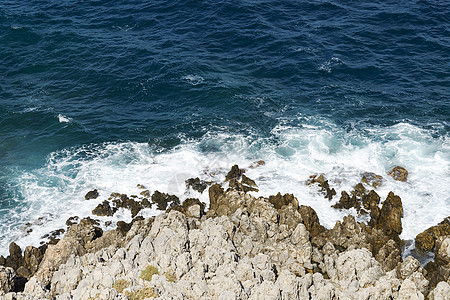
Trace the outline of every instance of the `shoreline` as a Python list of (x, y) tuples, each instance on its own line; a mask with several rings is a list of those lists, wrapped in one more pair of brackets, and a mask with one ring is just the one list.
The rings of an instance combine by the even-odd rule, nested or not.
[[(146, 194), (144, 188), (142, 196), (145, 201), (119, 194), (99, 204), (95, 210), (97, 214), (112, 215), (120, 208), (129, 209), (134, 216), (144, 207), (154, 205), (166, 211), (155, 217), (148, 218), (136, 217), (130, 224), (120, 221), (116, 229), (104, 232), (93, 218), (85, 218), (71, 225), (60, 240), (39, 248), (27, 247), (23, 253), (13, 242), (10, 246), (10, 256), (0, 260), (0, 264), (15, 266), (14, 270), (2, 268), (0, 272), (10, 279), (9, 289), (5, 283), (1, 290), (19, 292), (7, 294), (8, 299), (34, 299), (33, 297), (64, 299), (89, 299), (94, 294), (102, 299), (135, 299), (141, 293), (161, 297), (190, 298), (177, 288), (179, 281), (192, 282), (202, 281), (202, 293), (195, 295), (207, 299), (223, 298), (252, 299), (269, 291), (268, 286), (295, 298), (307, 295), (320, 297), (323, 290), (317, 286), (327, 287), (327, 293), (338, 298), (352, 295), (341, 291), (345, 286), (359, 295), (402, 297), (409, 295), (438, 299), (442, 291), (450, 291), (448, 275), (450, 270), (450, 238), (447, 227), (443, 229), (443, 238), (435, 238), (433, 229), (424, 234), (421, 245), (430, 246), (430, 235), (433, 240), (431, 249), (436, 248), (436, 256), (430, 267), (422, 267), (419, 261), (411, 256), (402, 259), (401, 220), (403, 213), (401, 199), (391, 192), (382, 204), (375, 190), (381, 179), (375, 174), (367, 173), (351, 193), (343, 192), (339, 201), (333, 208), (340, 209), (354, 208), (371, 217), (368, 225), (358, 222), (350, 215), (330, 229), (321, 226), (316, 212), (311, 207), (300, 205), (295, 197), (289, 194), (255, 198), (246, 192), (258, 190), (258, 185), (235, 164), (222, 185), (230, 187), (225, 191), (221, 185), (204, 182), (197, 178), (187, 182), (189, 187), (209, 193), (210, 209), (205, 212), (205, 204), (191, 197), (181, 204), (177, 197), (162, 193)], [(116, 278), (91, 278), (89, 296), (80, 287), (103, 264), (113, 267), (118, 256), (126, 262), (134, 255), (134, 259), (127, 262), (132, 266), (116, 274)], [(226, 246), (222, 256), (216, 253), (217, 262), (210, 261), (199, 243), (208, 243), (212, 238)], [(331, 199), (336, 193), (322, 175), (311, 176), (307, 184), (318, 185), (326, 198)], [(226, 267), (236, 280), (223, 289), (211, 286), (213, 282), (225, 280), (218, 270)], [(265, 265), (259, 271), (263, 280), (255, 279), (257, 275), (245, 280), (238, 276), (258, 273), (251, 260), (264, 255)], [(292, 286), (280, 286), (280, 276), (288, 278), (293, 285), (298, 287), (302, 281), (304, 288), (291, 295)], [(156, 268), (155, 279), (145, 280), (140, 274), (150, 266)], [(83, 275), (83, 280), (73, 266), (86, 267), (91, 264), (96, 267)], [(347, 278), (346, 260), (352, 261), (356, 278)], [(222, 236), (216, 236), (206, 224), (222, 228)], [(243, 274), (238, 273), (242, 260), (251, 265)], [(201, 269), (206, 262), (214, 266), (215, 272), (206, 276), (210, 271)], [(121, 290), (117, 285), (120, 276), (130, 285)], [(378, 285), (381, 278), (392, 286), (390, 290)], [(199, 241), (195, 234), (207, 235), (207, 241)], [(355, 284), (363, 274), (366, 281), (365, 285)], [(87, 200), (96, 196), (93, 190), (85, 196)], [(162, 233), (168, 240), (158, 245)], [(145, 252), (147, 257), (134, 260)], [(341, 267), (336, 266), (340, 259), (344, 261)], [(101, 261), (87, 262), (96, 257)], [(179, 256), (186, 259), (178, 264)], [(221, 253), (221, 246), (213, 249)], [(200, 252), (194, 256), (193, 248)], [(367, 191), (369, 185), (375, 189)], [(174, 235), (166, 236), (170, 230)], [(198, 265), (193, 262), (196, 255)], [(102, 289), (92, 288), (101, 285)]]

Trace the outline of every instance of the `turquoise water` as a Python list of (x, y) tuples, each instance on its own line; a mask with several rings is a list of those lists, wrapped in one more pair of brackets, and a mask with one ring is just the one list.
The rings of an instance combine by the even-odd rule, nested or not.
[[(98, 188), (103, 198), (113, 191), (135, 193), (136, 183), (143, 183), (152, 191), (157, 189), (184, 197), (197, 196), (207, 202), (207, 197), (184, 189), (184, 180), (192, 175), (219, 181), (233, 163), (246, 167), (256, 160), (266, 160), (265, 167), (248, 171), (260, 184), (262, 196), (282, 191), (294, 193), (301, 201), (316, 208), (323, 224), (330, 226), (345, 213), (333, 210), (319, 194), (302, 184), (311, 173), (326, 173), (338, 191), (348, 189), (358, 182), (361, 172), (370, 171), (385, 175), (394, 165), (403, 165), (411, 172), (408, 184), (387, 180), (380, 193), (383, 197), (391, 189), (402, 197), (405, 209), (403, 237), (408, 239), (450, 214), (449, 181), (450, 175), (449, 129), (450, 125), (450, 13), (448, 1), (414, 1), (404, 4), (396, 2), (298, 1), (137, 1), (3, 1), (0, 5), (0, 183), (0, 253), (6, 252), (6, 245), (14, 240), (22, 245), (39, 243), (43, 234), (63, 226), (69, 215), (87, 215), (98, 202), (85, 202), (82, 197), (89, 189)], [(32, 233), (26, 235), (21, 227), (27, 222), (36, 223)], [(131, 217), (124, 212), (115, 218), (127, 220)], [(158, 212), (150, 210), (142, 213), (150, 215)]]

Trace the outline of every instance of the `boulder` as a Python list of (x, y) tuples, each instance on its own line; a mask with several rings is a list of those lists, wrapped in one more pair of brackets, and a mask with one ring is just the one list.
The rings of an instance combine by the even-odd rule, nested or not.
[(85, 200), (96, 199), (99, 195), (98, 191), (97, 190), (97, 189), (92, 190), (94, 191), (89, 191), (85, 196)]
[(114, 214), (117, 210), (117, 208), (112, 208), (110, 205), (109, 201), (105, 200), (95, 208), (92, 210), (92, 214), (94, 215), (101, 216), (113, 216)]
[(405, 182), (407, 181), (408, 173), (408, 171), (404, 168), (400, 166), (395, 166), (389, 173), (388, 171), (388, 175), (394, 178), (395, 180)]

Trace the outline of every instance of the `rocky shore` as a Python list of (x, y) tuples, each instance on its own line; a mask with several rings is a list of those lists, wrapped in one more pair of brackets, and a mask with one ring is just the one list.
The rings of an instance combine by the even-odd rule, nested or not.
[[(299, 205), (298, 200), (291, 194), (255, 198), (247, 192), (257, 190), (257, 183), (245, 176), (238, 166), (233, 166), (221, 185), (190, 178), (186, 183), (188, 187), (209, 194), (210, 202), (209, 210), (197, 199), (190, 198), (181, 203), (177, 197), (155, 191), (152, 196), (144, 189), (140, 199), (118, 194), (102, 202), (92, 213), (107, 215), (115, 214), (118, 207), (128, 208), (136, 217), (140, 209), (154, 205), (166, 211), (153, 218), (134, 217), (131, 223), (118, 222), (117, 229), (103, 232), (95, 218), (71, 219), (66, 233), (61, 239), (37, 248), (29, 246), (22, 251), (16, 244), (11, 243), (9, 257), (0, 257), (0, 299), (144, 299), (148, 298), (169, 299), (450, 299), (450, 218), (418, 235), (416, 242), (419, 250), (435, 252), (434, 260), (424, 267), (411, 255), (402, 260), (401, 219), (403, 215), (402, 200), (391, 191), (385, 200), (380, 198), (374, 189), (382, 183), (382, 177), (368, 172), (353, 191), (343, 192), (334, 207), (338, 209), (354, 208), (361, 214), (371, 216), (367, 224), (358, 222), (350, 214), (330, 230), (322, 226), (316, 213), (311, 207)], [(306, 184), (319, 185), (326, 199), (332, 199), (336, 194), (322, 175), (314, 175)], [(408, 174), (397, 168), (394, 175), (406, 180)], [(85, 198), (95, 199), (99, 194), (92, 190)]]

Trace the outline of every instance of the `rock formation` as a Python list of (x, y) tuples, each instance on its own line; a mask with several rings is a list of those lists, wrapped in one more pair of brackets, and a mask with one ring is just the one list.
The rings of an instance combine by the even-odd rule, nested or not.
[[(137, 218), (131, 223), (118, 222), (116, 230), (102, 232), (93, 219), (82, 219), (80, 223), (71, 225), (63, 238), (55, 245), (49, 245), (36, 270), (39, 252), (28, 250), (23, 257), (17, 246), (11, 245), (10, 256), (20, 264), (30, 266), (34, 273), (20, 290), (16, 286), (18, 276), (12, 267), (0, 267), (0, 297), (7, 299), (141, 299), (149, 298), (170, 299), (422, 299), (444, 299), (449, 296), (450, 237), (436, 238), (436, 260), (430, 267), (423, 268), (414, 257), (401, 258), (401, 242), (398, 236), (401, 232), (402, 203), (399, 197), (391, 192), (369, 224), (357, 222), (353, 216), (346, 216), (331, 229), (327, 229), (320, 224), (317, 214), (311, 207), (299, 205), (298, 199), (290, 194), (256, 198), (235, 185), (225, 190), (219, 183), (209, 187), (210, 209), (205, 212), (205, 204), (194, 198), (187, 199), (182, 204), (172, 201), (167, 211), (153, 218)], [(373, 194), (361, 202), (365, 209), (372, 211), (380, 200)], [(228, 181), (241, 179), (243, 175), (237, 165)], [(154, 201), (163, 207), (171, 196), (160, 193), (162, 200)], [(370, 193), (354, 195), (362, 199)]]

